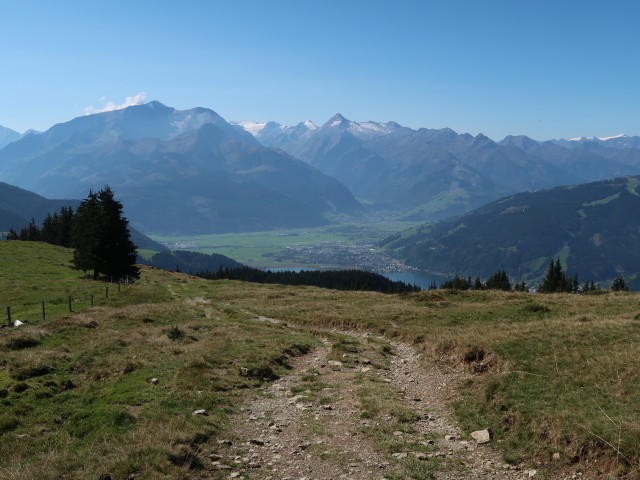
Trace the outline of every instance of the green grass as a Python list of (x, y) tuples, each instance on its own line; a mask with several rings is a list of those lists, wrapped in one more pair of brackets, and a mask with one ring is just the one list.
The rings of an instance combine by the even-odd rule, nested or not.
[[(70, 479), (93, 478), (107, 471), (116, 478), (138, 473), (144, 478), (181, 478), (192, 476), (196, 460), (205, 473), (211, 468), (202, 463), (203, 449), (214, 448), (216, 435), (225, 428), (225, 420), (247, 393), (288, 370), (288, 358), (308, 351), (317, 341), (313, 336), (270, 324), (249, 320), (247, 315), (222, 302), (211, 304), (210, 318), (206, 318), (202, 305), (182, 301), (193, 297), (215, 297), (214, 283), (145, 267), (139, 283), (93, 308), (87, 307), (3, 331), (0, 337), (0, 459), (0, 478), (43, 479), (63, 476)], [(91, 292), (92, 283), (78, 278), (78, 273), (67, 269), (69, 251), (42, 244), (0, 241), (5, 268), (9, 255), (22, 272), (9, 277), (4, 269), (0, 288), (7, 289), (17, 282), (25, 291), (13, 290), (13, 300), (29, 306), (43, 292), (53, 298), (68, 292)], [(208, 416), (191, 416), (196, 409), (207, 409)], [(25, 285), (38, 285), (38, 289), (24, 289)], [(37, 277), (40, 267), (48, 273)], [(41, 267), (51, 258), (54, 265)]]
[(584, 203), (583, 206), (588, 207), (607, 204), (608, 203), (619, 198), (620, 197), (620, 193), (616, 193), (605, 198), (595, 201), (587, 203)]
[[(331, 357), (351, 365), (364, 358), (383, 369), (390, 351), (382, 340), (354, 340), (326, 330), (335, 328), (365, 331), (410, 343), (426, 357), (470, 376), (470, 380), (458, 384), (460, 400), (453, 405), (466, 432), (489, 427), (509, 462), (537, 460), (549, 468), (597, 468), (612, 475), (625, 474), (634, 479), (640, 457), (640, 392), (640, 294), (604, 292), (598, 295), (545, 295), (480, 291), (432, 291), (393, 296), (367, 292), (343, 292), (314, 288), (204, 280), (146, 267), (139, 282), (98, 301), (94, 307), (78, 302), (71, 313), (65, 310), (68, 294), (78, 298), (104, 290), (105, 285), (79, 279), (79, 273), (68, 268), (70, 251), (48, 245), (25, 242), (0, 242), (0, 290), (3, 298), (31, 321), (25, 326), (0, 332), (0, 478), (30, 479), (63, 478), (93, 478), (106, 471), (118, 479), (134, 473), (146, 478), (208, 478), (213, 475), (204, 459), (217, 448), (215, 440), (226, 433), (228, 415), (265, 382), (287, 372), (290, 358), (318, 344), (318, 330), (334, 344)], [(358, 397), (360, 413), (368, 417), (391, 417), (394, 429), (411, 428), (411, 413), (401, 408), (395, 392), (380, 384), (367, 383)], [(311, 396), (327, 387), (310, 373), (299, 383)], [(42, 323), (38, 309), (41, 300), (64, 300)], [(279, 324), (250, 320), (260, 315), (285, 321)], [(405, 475), (429, 475), (417, 466)], [(191, 416), (191, 411), (206, 408), (208, 416)], [(183, 333), (169, 339), (172, 327)], [(555, 452), (562, 454), (560, 462), (550, 460)]]
[(338, 225), (333, 224), (325, 227), (258, 232), (218, 234), (186, 236), (152, 236), (153, 239), (159, 242), (185, 245), (191, 250), (209, 254), (215, 253), (227, 256), (247, 265), (256, 267), (273, 266), (281, 265), (285, 267), (294, 266), (302, 266), (306, 264), (304, 258), (292, 258), (290, 254), (282, 255), (288, 247), (321, 245), (328, 244), (351, 245), (363, 241), (374, 243), (393, 233), (404, 230), (417, 222), (385, 222), (381, 223), (342, 223)]

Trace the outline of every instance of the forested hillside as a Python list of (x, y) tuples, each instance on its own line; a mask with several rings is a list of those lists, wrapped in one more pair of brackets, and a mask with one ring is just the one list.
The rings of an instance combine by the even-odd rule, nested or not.
[(639, 176), (581, 185), (519, 194), (504, 198), (464, 215), (397, 234), (384, 241), (385, 248), (411, 265), (434, 272), (450, 275), (456, 274), (486, 277), (498, 270), (504, 270), (517, 281), (525, 279), (529, 282), (538, 280), (543, 276), (550, 261), (559, 256), (570, 274), (577, 274), (582, 281), (609, 281), (621, 274), (633, 281), (640, 273), (640, 218), (636, 213), (640, 208)]

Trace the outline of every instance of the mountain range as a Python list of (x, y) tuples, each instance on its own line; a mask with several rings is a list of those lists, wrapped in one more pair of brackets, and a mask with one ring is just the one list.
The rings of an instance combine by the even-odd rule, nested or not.
[(498, 142), (483, 135), (460, 134), (450, 129), (407, 128), (395, 122), (355, 122), (337, 114), (319, 127), (309, 120), (290, 127), (273, 122), (228, 122), (206, 107), (179, 111), (155, 101), (118, 110), (83, 116), (55, 125), (43, 133), (29, 132), (22, 136), (7, 129), (0, 132), (15, 140), (0, 149), (0, 180), (52, 198), (84, 198), (89, 191), (109, 184), (118, 195), (133, 226), (149, 234), (188, 234), (262, 230), (323, 225), (330, 214), (358, 215), (365, 210), (384, 211), (386, 215), (405, 220), (436, 221), (459, 215), (514, 193), (640, 174), (640, 137), (581, 138), (538, 142), (525, 136), (509, 136)]
[(236, 123), (265, 145), (282, 149), (341, 181), (361, 200), (401, 212), (405, 220), (437, 220), (464, 213), (503, 196), (518, 192), (586, 182), (640, 173), (640, 137), (619, 136), (600, 139), (592, 138), (538, 142), (525, 136), (510, 136), (497, 143), (483, 135), (459, 134), (449, 128), (413, 130), (393, 122), (354, 122), (337, 113), (320, 127), (308, 121), (289, 127), (272, 122), (263, 123), (241, 122)]
[(461, 216), (422, 226), (392, 236), (384, 242), (384, 248), (407, 263), (434, 273), (486, 278), (500, 270), (505, 270), (515, 281), (537, 282), (545, 273), (550, 261), (560, 256), (570, 275), (577, 274), (581, 281), (599, 281), (612, 280), (620, 274), (640, 287), (640, 217), (634, 213), (640, 211), (640, 176), (635, 176), (539, 191), (521, 193), (506, 197)]
[(362, 208), (346, 187), (304, 162), (276, 149), (265, 147), (241, 128), (228, 123), (211, 110), (201, 108), (179, 111), (155, 101), (119, 110), (84, 116), (54, 126), (40, 134), (28, 134), (0, 150), (0, 180), (19, 186), (49, 197), (84, 198), (89, 190), (109, 184), (124, 204), (126, 213), (133, 226), (147, 233), (184, 234), (256, 230), (320, 225), (326, 223), (325, 213), (358, 213)]

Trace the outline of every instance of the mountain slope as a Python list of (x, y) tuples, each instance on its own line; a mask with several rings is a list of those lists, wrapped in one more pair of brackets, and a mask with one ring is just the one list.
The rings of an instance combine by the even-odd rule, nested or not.
[[(70, 207), (74, 209), (80, 204), (80, 200), (50, 200), (34, 193), (8, 184), (0, 182), (0, 232), (6, 232), (12, 229), (17, 232), (28, 225), (33, 218), (39, 227), (47, 215), (59, 212), (62, 207)], [(140, 249), (148, 249), (161, 252), (169, 249), (130, 227), (131, 240)]]
[(577, 273), (581, 280), (607, 281), (623, 274), (629, 278), (640, 275), (640, 218), (635, 214), (640, 208), (640, 177), (628, 177), (614, 180), (519, 194), (504, 198), (462, 216), (423, 226), (388, 239), (384, 246), (409, 264), (434, 272), (487, 277), (498, 270), (504, 270), (515, 279), (537, 280), (544, 274), (550, 260), (559, 255), (571, 274)]
[(543, 189), (561, 185), (584, 183), (640, 173), (640, 138), (621, 135), (609, 138), (538, 142), (525, 136), (508, 136), (500, 142), (495, 142), (483, 135), (459, 134), (449, 128), (413, 130), (394, 123), (354, 122), (337, 113), (320, 127), (306, 128), (302, 123), (295, 127), (286, 127), (273, 123), (244, 125), (263, 144), (280, 148), (312, 165), (348, 186), (355, 195), (366, 201), (399, 211), (405, 211), (404, 219), (437, 220), (463, 213), (506, 195), (522, 191)]
[(6, 127), (0, 125), (0, 149), (6, 145), (19, 139), (20, 139), (21, 135), (17, 132)]
[(127, 215), (133, 225), (146, 232), (163, 233), (206, 233), (311, 226), (327, 223), (324, 214), (328, 212), (357, 212), (361, 207), (345, 187), (307, 164), (278, 150), (264, 147), (240, 127), (228, 124), (212, 110), (200, 109), (177, 111), (156, 102), (115, 111), (82, 117), (57, 125), (41, 135), (29, 135), (0, 151), (0, 176), (44, 195), (84, 197), (88, 191), (109, 184), (125, 204)]
[[(396, 123), (354, 122), (337, 114), (319, 128), (309, 129), (299, 135), (288, 135), (282, 127), (276, 141), (278, 147), (302, 159), (348, 186), (355, 195), (365, 200), (397, 210), (409, 210), (405, 218), (418, 219), (440, 219), (464, 212), (507, 194), (524, 190), (546, 188), (561, 182), (567, 183), (571, 178), (563, 169), (534, 157), (521, 149), (506, 145), (500, 145), (482, 135), (458, 134), (449, 128), (412, 130)], [(274, 137), (264, 133), (266, 128), (254, 132), (257, 139), (268, 145), (276, 145)]]
[(70, 206), (74, 208), (79, 204), (79, 200), (51, 200), (23, 189), (1, 182), (0, 183), (0, 231), (5, 232), (12, 228), (17, 231), (28, 225), (33, 217), (38, 225), (42, 222), (48, 213), (53, 213), (59, 211), (61, 207), (66, 207)]

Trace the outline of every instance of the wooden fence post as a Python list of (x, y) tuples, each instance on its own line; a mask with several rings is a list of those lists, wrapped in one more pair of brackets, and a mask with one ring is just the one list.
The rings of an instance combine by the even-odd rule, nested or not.
[(11, 319), (11, 315), (10, 306), (7, 306), (7, 322), (8, 322), (7, 326), (10, 327), (12, 326)]
[(110, 287), (106, 286), (106, 291), (105, 298), (109, 299), (108, 298), (109, 294), (109, 288)]
[(70, 295), (68, 298), (69, 312), (72, 312), (72, 300)]

